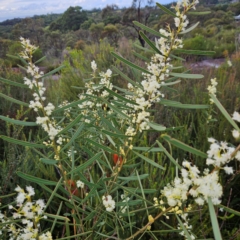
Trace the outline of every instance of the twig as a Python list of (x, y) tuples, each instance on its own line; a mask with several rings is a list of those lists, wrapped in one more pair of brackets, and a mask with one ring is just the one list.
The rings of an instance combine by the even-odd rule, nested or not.
[(160, 212), (154, 219), (154, 221), (149, 222), (142, 228), (134, 234), (125, 240), (129, 240), (133, 239), (138, 235), (144, 231), (150, 226), (160, 217), (171, 210), (173, 207), (169, 207), (165, 212)]
[[(222, 223), (221, 222), (220, 230), (221, 230), (225, 222), (225, 218), (226, 218), (228, 213), (226, 212), (225, 212)], [(227, 207), (229, 207), (231, 197), (232, 193), (232, 187), (230, 190), (229, 199), (228, 197)]]

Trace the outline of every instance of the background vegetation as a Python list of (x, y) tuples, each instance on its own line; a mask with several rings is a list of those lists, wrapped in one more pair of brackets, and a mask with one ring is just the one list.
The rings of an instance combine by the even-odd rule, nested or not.
[[(22, 83), (24, 74), (18, 66), (18, 60), (6, 56), (6, 54), (12, 55), (20, 51), (18, 41), (20, 36), (26, 37), (41, 48), (36, 54), (36, 60), (46, 54), (46, 60), (41, 65), (42, 70), (47, 72), (63, 64), (65, 67), (51, 78), (46, 78), (47, 98), (56, 105), (65, 100), (72, 101), (78, 99), (79, 89), (76, 87), (82, 87), (85, 79), (91, 71), (91, 62), (94, 58), (100, 70), (106, 69), (113, 64), (130, 77), (137, 79), (141, 77), (139, 72), (124, 65), (119, 61), (113, 58), (110, 52), (114, 50), (127, 59), (144, 67), (145, 61), (137, 60), (136, 55), (140, 53), (146, 57), (150, 56), (149, 52), (141, 48), (146, 45), (138, 32), (140, 30), (132, 24), (133, 19), (157, 30), (167, 22), (172, 21), (164, 12), (151, 5), (139, 7), (139, 2), (133, 2), (132, 8), (120, 9), (115, 5), (107, 6), (101, 10), (84, 11), (81, 7), (71, 7), (62, 14), (51, 14), (32, 17), (34, 18), (8, 20), (0, 23), (0, 76), (18, 83)], [(234, 16), (240, 14), (240, 3), (217, 3), (213, 0), (201, 4), (199, 11), (212, 11), (209, 15), (198, 16), (190, 15), (190, 22), (200, 22), (197, 28), (184, 38), (184, 49), (212, 50), (216, 51), (212, 58), (224, 58), (226, 62), (218, 68), (197, 68), (192, 66), (193, 62), (206, 59), (202, 57), (193, 58), (189, 55), (183, 55), (187, 58), (186, 69), (190, 66), (192, 73), (203, 73), (205, 78), (201, 80), (184, 80), (171, 90), (166, 90), (166, 97), (184, 103), (209, 104), (207, 89), (211, 78), (217, 77), (219, 91), (217, 95), (219, 100), (230, 114), (240, 110), (239, 94), (240, 90), (240, 56), (238, 46), (240, 27)], [(211, 136), (218, 139), (232, 140), (231, 129), (226, 120), (216, 109), (212, 109), (212, 115), (217, 118), (206, 124), (208, 114), (207, 110), (185, 110), (155, 106), (155, 119), (166, 127), (179, 126), (176, 131), (171, 132), (171, 136), (196, 148), (200, 146), (203, 152), (208, 150), (207, 137)], [(18, 170), (50, 180), (57, 181), (58, 176), (54, 168), (38, 161), (36, 150), (29, 149), (4, 142), (0, 138), (0, 195), (5, 195), (11, 192), (16, 186), (26, 182), (13, 173)], [(157, 189), (156, 193), (146, 196), (149, 202), (174, 175), (174, 169), (163, 154), (150, 152), (146, 156), (167, 167), (167, 174), (141, 163), (139, 165), (140, 172), (150, 173), (149, 178), (143, 181), (144, 189)], [(230, 179), (222, 178), (226, 198), (224, 204), (240, 212), (240, 192), (238, 187), (239, 177), (239, 163), (235, 163), (236, 174)], [(40, 129), (17, 127), (0, 120), (0, 135), (4, 135), (27, 141), (39, 140), (43, 134)], [(1, 97), (0, 114), (21, 120), (27, 115), (28, 120), (35, 119), (35, 114), (20, 106), (12, 103)], [(227, 215), (219, 220), (224, 239), (240, 239), (239, 217)], [(198, 215), (191, 216), (193, 226), (198, 226), (196, 234), (200, 237), (205, 238), (211, 237), (212, 231), (209, 219), (202, 219), (201, 215), (207, 210), (202, 208)], [(31, 95), (26, 91), (20, 91), (16, 88), (0, 82), (0, 92), (19, 100), (29, 102)], [(150, 145), (159, 138), (158, 134), (150, 132), (142, 135), (140, 146)], [(115, 85), (123, 88), (128, 83), (117, 74), (113, 80)], [(173, 147), (172, 151), (175, 158), (184, 159), (186, 154)], [(166, 232), (160, 239), (178, 239), (178, 234)], [(37, 191), (38, 195), (47, 199), (49, 195), (46, 190)], [(140, 226), (142, 222), (141, 213), (136, 215), (136, 226)], [(56, 209), (59, 203), (57, 202), (50, 207), (53, 213)], [(227, 64), (228, 58), (233, 62), (231, 68)], [(172, 218), (170, 225), (178, 225)], [(4, 205), (12, 199), (4, 199)], [(159, 229), (157, 222), (153, 229)], [(137, 160), (133, 163), (138, 164)]]

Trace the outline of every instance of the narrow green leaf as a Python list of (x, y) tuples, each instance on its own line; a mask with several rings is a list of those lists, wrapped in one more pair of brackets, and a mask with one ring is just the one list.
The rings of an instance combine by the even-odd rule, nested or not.
[(166, 130), (166, 127), (162, 125), (160, 125), (156, 123), (154, 123), (148, 122), (148, 125), (153, 129), (157, 131), (162, 131)]
[(18, 125), (25, 126), (37, 126), (37, 123), (35, 122), (29, 122), (17, 120), (13, 119), (0, 115), (0, 119), (1, 119), (7, 122)]
[(33, 176), (29, 175), (19, 171), (17, 171), (16, 174), (20, 177), (30, 182), (33, 182), (39, 184), (50, 185), (54, 186), (58, 183), (53, 181), (47, 180)]
[(159, 103), (164, 104), (162, 105), (168, 104), (166, 105), (171, 104), (173, 105), (174, 104), (180, 104), (180, 102), (166, 99), (162, 98), (161, 98)]
[(131, 164), (127, 165), (129, 164), (125, 164), (121, 167), (124, 169), (133, 169), (139, 167), (141, 164), (141, 162), (135, 164)]
[(73, 173), (83, 171), (81, 170), (86, 170), (86, 168), (92, 164), (94, 163), (92, 162), (99, 160), (102, 154), (102, 152), (97, 153), (96, 155), (89, 159), (84, 163), (79, 166), (68, 173), (68, 175)]
[(102, 130), (103, 133), (110, 136), (120, 138), (128, 138), (129, 136), (123, 134), (115, 133), (105, 130)]
[(16, 195), (16, 193), (13, 193), (9, 194), (0, 196), (0, 199), (9, 198), (15, 195)]
[(150, 33), (159, 37), (168, 38), (162, 34), (160, 34), (160, 32), (154, 30), (136, 21), (133, 21), (134, 24), (144, 30)]
[[(118, 108), (116, 109), (127, 110), (132, 110), (132, 108), (133, 107), (129, 106), (121, 101), (117, 100), (112, 100), (111, 102), (111, 106), (112, 105), (116, 107)], [(129, 118), (129, 116), (124, 113), (124, 118)]]
[(64, 133), (70, 129), (78, 123), (79, 123), (81, 118), (82, 118), (83, 115), (81, 114), (79, 114), (73, 121), (68, 124), (65, 128), (60, 131), (57, 135), (60, 135)]
[(46, 210), (47, 208), (51, 202), (56, 193), (62, 182), (62, 177), (61, 177), (55, 187), (52, 193), (51, 192), (51, 196), (49, 197), (45, 207)]
[(61, 152), (67, 148), (72, 145), (72, 144), (75, 140), (75, 139), (79, 137), (81, 132), (84, 128), (85, 124), (83, 123), (82, 122), (72, 137), (68, 142), (63, 148), (61, 148), (60, 152)]
[(118, 179), (122, 180), (126, 181), (124, 180), (130, 181), (134, 181), (140, 179), (144, 179), (148, 177), (150, 175), (148, 174), (141, 174), (143, 175), (136, 176), (132, 176), (124, 177), (118, 176)]
[(215, 104), (217, 106), (224, 116), (229, 122), (236, 130), (240, 131), (240, 129), (236, 123), (231, 117), (224, 107), (222, 105), (218, 100), (213, 94), (210, 94), (211, 98)]
[(178, 69), (182, 69), (184, 67), (182, 66), (174, 66), (176, 67), (173, 66), (168, 68), (170, 69), (174, 69), (172, 70)]
[[(51, 231), (49, 232), (53, 232), (56, 224), (57, 223), (57, 219), (55, 218), (51, 227)], [(59, 207), (58, 206), (58, 210), (56, 214), (57, 215), (59, 215), (62, 208), (62, 206), (63, 202), (61, 200)]]
[(23, 88), (28, 88), (28, 86), (24, 84), (16, 82), (6, 79), (0, 77), (0, 81), (5, 83), (11, 85)]
[(222, 238), (219, 227), (217, 218), (214, 207), (212, 201), (210, 197), (208, 197), (208, 204), (210, 215), (213, 231), (215, 239), (220, 240), (222, 240)]
[(178, 56), (176, 56), (172, 54), (169, 55), (171, 56), (169, 57), (174, 58), (181, 61), (185, 61), (187, 60)]
[(133, 150), (139, 151), (152, 152), (162, 152), (162, 149), (161, 148), (149, 147), (133, 147)]
[(156, 141), (159, 146), (162, 150), (168, 157), (173, 164), (179, 168), (180, 171), (181, 169), (181, 167), (177, 162), (171, 155), (163, 146), (158, 140)]
[(41, 62), (46, 59), (46, 56), (44, 56), (38, 60), (34, 63), (35, 65)]
[(144, 47), (143, 47), (140, 45), (136, 43), (134, 43), (133, 46), (139, 49), (145, 51), (143, 52), (148, 52), (153, 54), (154, 52), (154, 51), (148, 48)]
[(92, 211), (92, 213), (91, 211), (89, 215), (88, 213), (88, 216), (84, 218), (84, 222), (85, 220), (86, 222), (93, 219), (97, 214), (97, 211)]
[[(166, 79), (165, 83), (166, 81), (166, 83), (171, 82), (179, 79), (177, 78), (179, 77), (172, 77), (167, 79)], [(163, 86), (164, 86), (164, 85), (163, 84)]]
[[(126, 188), (128, 192), (130, 192), (141, 193), (141, 189), (137, 189), (128, 187)], [(155, 189), (143, 189), (144, 193), (147, 194), (151, 194), (157, 192), (157, 190)]]
[(138, 179), (139, 184), (142, 196), (143, 200), (144, 199), (143, 203), (144, 201), (144, 204), (147, 216), (149, 216), (149, 213), (147, 204), (145, 194), (143, 190), (142, 181), (141, 183), (140, 177), (137, 170), (136, 171), (136, 172)]
[(223, 208), (225, 211), (233, 214), (237, 216), (240, 216), (240, 212), (236, 211), (237, 210), (232, 209), (220, 204), (221, 205), (218, 205), (219, 208)]
[(179, 73), (174, 73), (172, 72), (168, 74), (171, 76), (182, 78), (193, 79), (200, 79), (204, 77), (202, 74), (193, 74)]
[(126, 99), (126, 98), (111, 90), (105, 87), (104, 86), (104, 90), (105, 90), (111, 94), (112, 95), (121, 100), (125, 102), (127, 102), (134, 105), (139, 105), (137, 103), (128, 99)]
[(156, 47), (154, 43), (151, 43), (153, 42), (149, 39), (148, 38), (141, 30), (139, 33), (140, 35), (149, 46), (157, 53), (161, 55), (163, 55), (160, 50)]
[(208, 51), (194, 50), (178, 49), (177, 49), (173, 51), (175, 52), (173, 53), (178, 53), (192, 55), (211, 55), (215, 54), (215, 51)]
[(183, 104), (179, 102), (175, 101), (173, 101), (165, 99), (161, 99), (161, 101), (159, 103), (165, 106), (173, 107), (177, 108), (192, 109), (205, 109), (209, 108), (209, 105), (205, 105), (189, 104)]
[[(162, 85), (162, 87), (169, 86), (177, 84), (181, 82), (181, 80), (178, 80), (176, 81), (164, 83), (164, 85)], [(168, 89), (169, 89), (169, 88), (168, 87)], [(175, 90), (175, 89), (174, 88), (174, 90)]]
[(190, 109), (208, 109), (209, 107), (209, 105), (205, 105), (189, 104), (185, 104), (179, 103), (181, 104), (176, 104), (164, 103), (165, 106), (173, 107), (177, 108)]
[(10, 54), (6, 54), (6, 56), (14, 59), (20, 60), (20, 57), (19, 56), (15, 56)]
[[(94, 232), (92, 231), (88, 231), (86, 232), (74, 235), (72, 235), (68, 237), (58, 238), (58, 240), (66, 240), (73, 239), (77, 239), (77, 237), (79, 237), (91, 234)], [(88, 237), (84, 238), (86, 239), (90, 238)]]
[(53, 111), (53, 113), (54, 113), (65, 110), (66, 109), (71, 108), (77, 105), (82, 103), (83, 102), (88, 100), (87, 97), (86, 99), (82, 99), (82, 100), (75, 101), (65, 106), (61, 107), (58, 108)]
[(4, 140), (5, 141), (15, 144), (20, 145), (27, 147), (40, 148), (46, 148), (46, 146), (41, 144), (37, 144), (24, 141), (19, 140), (5, 136), (2, 136), (1, 134), (0, 138)]
[(188, 14), (193, 15), (206, 15), (211, 13), (211, 11), (199, 12), (192, 11), (188, 12)]
[(107, 103), (108, 107), (112, 109), (112, 110), (118, 114), (119, 114), (119, 117), (122, 117), (124, 119), (130, 119), (130, 116), (127, 115), (120, 110), (119, 107), (114, 106), (113, 104), (109, 104), (108, 102), (103, 99), (103, 101)]
[[(132, 92), (130, 92), (123, 88), (118, 87), (114, 85), (113, 87), (119, 91), (125, 93), (127, 95), (136, 95)], [(135, 85), (137, 84), (133, 85), (133, 86), (137, 86)], [(142, 87), (141, 86), (141, 88), (142, 88)]]
[(181, 220), (178, 216), (179, 215), (175, 214), (176, 217), (181, 227), (181, 228), (184, 232), (184, 236), (187, 237), (188, 240), (192, 240), (192, 239), (188, 231)]
[[(55, 193), (55, 197), (56, 197), (64, 201), (64, 202), (68, 202), (69, 200), (67, 197), (68, 196), (67, 193), (68, 193), (64, 188), (60, 186), (59, 189), (60, 190), (65, 194), (63, 195), (61, 195), (57, 193)], [(43, 184), (39, 183), (41, 184), (39, 184), (41, 188), (45, 190), (51, 194), (52, 194), (52, 189), (49, 188)], [(65, 196), (66, 196), (66, 197), (62, 197)]]
[(146, 57), (134, 51), (133, 54), (137, 57), (141, 59), (146, 62), (149, 62), (151, 60)]
[[(18, 64), (17, 66), (23, 70), (23, 71), (27, 72), (27, 68), (24, 67)], [(26, 61), (25, 65), (29, 65), (28, 64)]]
[(56, 160), (43, 158), (40, 158), (40, 161), (45, 164), (52, 165), (54, 165), (58, 163), (60, 161)]
[(9, 101), (17, 104), (20, 105), (24, 106), (29, 107), (29, 104), (26, 103), (15, 99), (8, 96), (2, 93), (0, 93), (0, 97), (2, 97)]
[(207, 154), (188, 145), (174, 138), (172, 138), (168, 135), (166, 134), (164, 134), (160, 136), (164, 139), (164, 140), (181, 149), (187, 152), (189, 152), (195, 155), (205, 158), (207, 158)]
[(165, 168), (160, 165), (153, 160), (150, 159), (141, 154), (134, 151), (133, 151), (135, 154), (148, 163), (154, 166), (155, 167), (156, 167), (162, 170), (165, 170)]
[(113, 131), (119, 133), (117, 134), (122, 134), (120, 130), (114, 126), (117, 126), (113, 124), (112, 121), (110, 121), (101, 115), (98, 116), (100, 117), (102, 122), (107, 126), (107, 128), (112, 130)]
[(57, 215), (46, 213), (43, 214), (50, 218), (56, 219), (64, 221), (70, 221), (70, 219), (66, 217), (58, 215)]
[(156, 3), (157, 6), (166, 13), (174, 17), (178, 17), (174, 14), (176, 13), (174, 13), (162, 5), (158, 3)]
[(130, 67), (134, 68), (141, 71), (141, 72), (145, 72), (144, 73), (152, 75), (151, 73), (143, 68), (140, 67), (127, 60), (124, 58), (113, 52), (111, 52), (112, 55), (119, 60), (126, 64)]
[(108, 147), (104, 145), (98, 143), (90, 139), (86, 139), (86, 141), (95, 146), (98, 147), (98, 148), (110, 153), (114, 153), (113, 154), (117, 152)]
[(196, 28), (198, 26), (199, 22), (197, 22), (197, 23), (193, 25), (187, 29), (179, 33), (180, 34), (184, 34), (189, 32)]
[(62, 66), (59, 67), (49, 72), (42, 76), (42, 78), (44, 78), (50, 76), (59, 71), (63, 68), (66, 67), (62, 65)]

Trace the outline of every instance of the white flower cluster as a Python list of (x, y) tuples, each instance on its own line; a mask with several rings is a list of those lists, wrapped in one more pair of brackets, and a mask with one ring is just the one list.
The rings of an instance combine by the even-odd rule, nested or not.
[[(240, 129), (234, 129), (232, 132), (233, 137), (238, 140), (239, 138), (240, 140)], [(233, 114), (233, 115), (232, 119), (240, 123), (240, 114), (239, 113), (235, 111)]]
[(71, 150), (68, 150), (67, 154), (70, 159), (72, 155), (72, 154), (76, 154), (77, 152), (77, 151), (73, 149), (69, 149)]
[[(98, 83), (93, 83), (95, 82), (91, 80), (85, 83), (85, 88), (87, 89), (85, 93), (86, 94), (79, 94), (80, 101), (81, 100), (86, 100), (77, 106), (82, 110), (82, 113), (85, 117), (85, 121), (86, 123), (90, 123), (89, 116), (93, 114), (94, 118), (99, 119), (98, 109), (101, 108), (105, 110), (105, 108), (107, 108), (106, 104), (100, 103), (96, 96), (102, 98), (107, 99), (110, 93), (105, 90), (103, 90), (104, 88), (105, 87), (111, 90), (112, 90), (113, 86), (111, 82), (110, 81), (112, 75), (112, 71), (109, 69), (105, 72), (106, 73), (102, 72), (99, 73), (100, 79)], [(97, 69), (97, 65), (94, 60), (93, 62), (92, 60), (91, 65), (91, 66), (94, 72), (94, 74)], [(108, 114), (112, 113), (112, 109), (109, 109)]]
[(91, 63), (91, 67), (94, 72), (97, 70), (97, 65), (95, 61), (92, 61)]
[(84, 183), (82, 181), (78, 180), (76, 183), (78, 188), (84, 188)]
[(113, 200), (111, 195), (106, 195), (108, 196), (103, 196), (102, 199), (104, 207), (105, 205), (106, 211), (111, 212), (115, 209), (115, 201)]
[(235, 111), (233, 114), (233, 115), (232, 119), (240, 123), (240, 113), (239, 113)]
[(49, 231), (45, 233), (44, 233), (39, 236), (39, 240), (52, 240), (52, 236), (50, 232)]
[(240, 162), (240, 151), (234, 156), (231, 154), (235, 151), (235, 147), (229, 147), (226, 142), (222, 142), (218, 143), (215, 139), (209, 137), (208, 141), (211, 143), (210, 150), (207, 152), (208, 156), (206, 163), (207, 165), (211, 165), (215, 168), (211, 171), (211, 173), (209, 169), (205, 169), (202, 176), (200, 174), (200, 170), (194, 165), (193, 167), (187, 160), (182, 163), (183, 167), (181, 171), (182, 178), (175, 177), (173, 183), (166, 185), (161, 192), (162, 196), (166, 197), (169, 206), (175, 207), (176, 206), (182, 206), (183, 202), (186, 201), (189, 195), (193, 197), (198, 205), (203, 205), (206, 200), (210, 197), (214, 205), (220, 204), (223, 192), (221, 184), (219, 182), (219, 172), (222, 168), (227, 174), (233, 174), (233, 170), (232, 167), (228, 167), (226, 164), (230, 162), (234, 157)]
[[(216, 88), (217, 84), (218, 84), (216, 80), (216, 78), (212, 79), (211, 80), (211, 85), (209, 85), (207, 89), (210, 95), (211, 94), (215, 96), (216, 96), (217, 89)], [(214, 102), (210, 97), (210, 104), (213, 104)]]
[(123, 201), (121, 201), (127, 204), (125, 206), (121, 206), (120, 211), (121, 213), (125, 213), (127, 210), (129, 206), (128, 207), (127, 202), (131, 199), (128, 197), (124, 194), (123, 195), (122, 193), (121, 198)]
[(29, 39), (25, 39), (22, 37), (20, 37), (21, 44), (24, 50), (20, 53), (20, 56), (25, 59), (28, 60), (29, 60), (34, 52), (37, 48), (36, 46), (30, 44), (30, 40)]
[(230, 59), (228, 59), (227, 62), (228, 66), (231, 67), (232, 67), (232, 63)]
[[(218, 142), (213, 138), (209, 138), (208, 141), (211, 143), (210, 148), (207, 152), (208, 156), (206, 163), (208, 165), (212, 165), (215, 167), (219, 167), (223, 166), (228, 163), (232, 158), (231, 154), (234, 152), (235, 148), (233, 147), (227, 146), (229, 145), (225, 142), (221, 141), (220, 143)], [(233, 169), (226, 166), (225, 165), (224, 169), (227, 174), (231, 174), (233, 173)]]
[(44, 92), (45, 94), (46, 89), (43, 85), (43, 82), (40, 82), (40, 78), (42, 78), (44, 74), (42, 71), (40, 71), (38, 67), (34, 65), (31, 61), (33, 52), (38, 48), (33, 45), (31, 45), (29, 40), (27, 38), (27, 40), (21, 37), (20, 40), (23, 47), (23, 51), (20, 54), (20, 56), (27, 60), (28, 60), (27, 73), (29, 73), (32, 79), (30, 79), (26, 77), (24, 77), (24, 84), (29, 85), (27, 86), (35, 92), (33, 94), (34, 100), (30, 101), (30, 103), (29, 107), (33, 109), (37, 112), (42, 111), (44, 115), (43, 117), (37, 117), (36, 123), (42, 126), (42, 127), (48, 134), (50, 139), (53, 140), (58, 133), (62, 129), (59, 127), (57, 127), (55, 121), (50, 118), (52, 112), (55, 108), (53, 104), (51, 103), (47, 103), (49, 104), (45, 107), (43, 101), (45, 101)]
[[(39, 223), (40, 219), (47, 217), (43, 215), (45, 207), (46, 207), (44, 201), (40, 199), (34, 202), (31, 201), (31, 197), (35, 195), (34, 189), (30, 186), (25, 187), (27, 192), (18, 186), (15, 190), (18, 194), (16, 199), (17, 205), (16, 203), (16, 208), (9, 204), (9, 209), (13, 211), (12, 218), (17, 220), (17, 222), (21, 221), (22, 227), (17, 223), (15, 225), (14, 221), (10, 220), (0, 212), (0, 220), (2, 223), (6, 223), (3, 228), (0, 232), (0, 236), (4, 232), (2, 231), (6, 231), (9, 237), (8, 239), (15, 240), (29, 239), (34, 240), (40, 239), (43, 240), (52, 240), (52, 236), (50, 232), (47, 232), (43, 234), (39, 233), (40, 224)], [(8, 222), (9, 220), (9, 224), (7, 224)]]
[[(188, 232), (192, 240), (195, 240), (196, 239), (194, 235), (191, 233), (192, 227), (192, 225), (189, 225), (188, 213), (184, 213), (179, 216), (182, 218), (183, 221), (183, 224), (185, 228)], [(186, 235), (185, 231), (181, 231), (179, 234), (183, 236), (187, 239), (189, 238)], [(181, 228), (180, 224), (178, 224), (178, 229), (182, 229), (182, 226)]]
[[(132, 122), (130, 122), (125, 134), (131, 137), (135, 135), (138, 131), (141, 132), (145, 130), (149, 129), (148, 121), (149, 123), (150, 114), (148, 110), (154, 103), (159, 102), (161, 97), (164, 97), (164, 95), (160, 90), (161, 86), (165, 84), (165, 80), (169, 77), (169, 73), (172, 67), (170, 63), (170, 54), (172, 50), (183, 47), (182, 40), (177, 37), (179, 32), (183, 31), (188, 24), (188, 21), (185, 14), (189, 10), (196, 7), (195, 6), (198, 2), (198, 0), (194, 0), (191, 4), (189, 1), (178, 2), (175, 7), (176, 13), (175, 24), (177, 28), (176, 31), (172, 30), (168, 25), (166, 29), (160, 29), (159, 32), (164, 36), (154, 41), (159, 52), (152, 56), (151, 62), (147, 64), (147, 69), (149, 73), (144, 73), (142, 74), (144, 78), (140, 85), (133, 86), (132, 84), (128, 83), (128, 90), (131, 94), (127, 95), (127, 98), (135, 102), (138, 105), (132, 104), (126, 104), (133, 109), (129, 114), (132, 118)], [(183, 8), (182, 13), (180, 11), (181, 8)]]
[[(69, 107), (65, 109), (64, 110), (64, 114), (66, 117), (70, 117), (71, 109), (73, 108)], [(57, 107), (60, 108), (64, 107), (70, 104), (67, 100), (64, 101)]]

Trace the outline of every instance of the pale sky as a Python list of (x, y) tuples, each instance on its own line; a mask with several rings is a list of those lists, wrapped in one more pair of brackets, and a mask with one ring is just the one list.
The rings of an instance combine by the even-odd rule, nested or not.
[[(107, 5), (116, 4), (120, 7), (128, 7), (132, 4), (132, 0), (0, 0), (0, 22), (1, 22), (7, 19), (18, 18), (30, 17), (34, 15), (37, 15), (51, 13), (63, 13), (70, 6), (81, 6), (83, 9), (88, 10), (95, 8), (103, 8)], [(174, 1), (172, 0), (159, 0), (158, 2), (162, 4), (166, 4)]]

